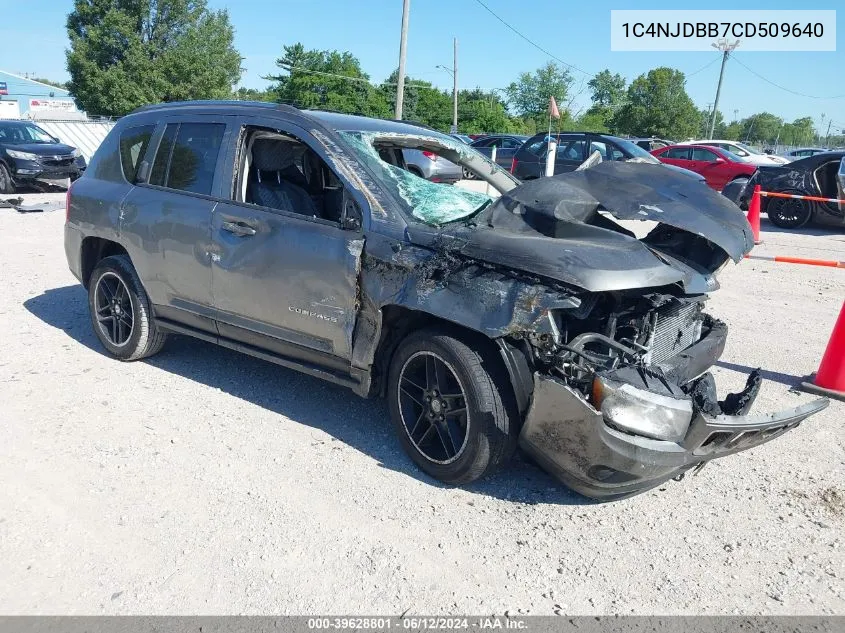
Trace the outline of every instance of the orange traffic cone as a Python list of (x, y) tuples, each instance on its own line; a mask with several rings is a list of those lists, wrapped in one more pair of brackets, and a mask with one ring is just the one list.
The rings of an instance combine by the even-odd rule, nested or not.
[(760, 197), (761, 185), (755, 185), (750, 203), (749, 204), (747, 219), (751, 226), (755, 245), (758, 245), (762, 243), (760, 236)]
[(823, 395), (838, 399), (845, 400), (845, 304), (844, 302), (817, 373), (809, 378), (809, 382), (802, 382), (802, 389), (809, 392)]

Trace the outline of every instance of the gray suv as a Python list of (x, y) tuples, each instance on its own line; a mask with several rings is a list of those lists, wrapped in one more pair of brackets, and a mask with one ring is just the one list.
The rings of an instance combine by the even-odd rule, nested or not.
[[(646, 490), (716, 458), (761, 444), (791, 429), (828, 403), (823, 398), (777, 414), (749, 414), (760, 385), (760, 373), (752, 373), (744, 390), (719, 400), (710, 370), (724, 348), (728, 326), (704, 312), (706, 295), (718, 288), (717, 273), (731, 258), (738, 262), (753, 246), (751, 228), (732, 202), (659, 165), (609, 162), (561, 176), (520, 184), (508, 172), (449, 136), (404, 123), (246, 102), (186, 102), (145, 107), (119, 120), (69, 193), (64, 245), (70, 269), (87, 289), (93, 330), (104, 348), (117, 359), (130, 362), (157, 353), (171, 333), (189, 335), (342, 385), (362, 396), (386, 396), (399, 440), (411, 459), (429, 475), (450, 484), (470, 483), (507, 461), (519, 443), (541, 466), (581, 493), (600, 499), (620, 498)], [(500, 195), (494, 197), (417, 177), (405, 165), (403, 149), (432, 152), (474, 173)], [(615, 220), (649, 220), (656, 225), (642, 240)]]

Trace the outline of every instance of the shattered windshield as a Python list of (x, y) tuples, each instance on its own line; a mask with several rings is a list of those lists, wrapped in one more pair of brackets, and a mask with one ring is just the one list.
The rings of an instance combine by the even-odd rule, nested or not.
[(493, 200), (490, 196), (447, 184), (430, 182), (382, 159), (373, 143), (376, 138), (383, 140), (386, 135), (361, 132), (344, 131), (339, 132), (357, 154), (359, 159), (370, 167), (380, 182), (393, 192), (405, 206), (406, 212), (422, 222), (436, 226), (463, 219), (473, 215), (487, 206)]

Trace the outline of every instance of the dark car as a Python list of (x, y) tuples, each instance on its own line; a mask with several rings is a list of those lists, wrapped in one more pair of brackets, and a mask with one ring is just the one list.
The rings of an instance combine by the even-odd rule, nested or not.
[[(845, 151), (830, 151), (817, 154), (779, 166), (759, 166), (746, 185), (732, 192), (731, 198), (742, 208), (747, 208), (754, 187), (760, 184), (762, 191), (837, 199), (843, 199), (842, 185), (837, 176), (840, 170)], [(811, 221), (821, 224), (839, 227), (845, 226), (845, 207), (837, 203), (812, 201), (790, 198), (761, 197), (761, 212), (767, 213), (769, 220), (778, 227), (789, 229), (801, 228)]]
[(491, 159), (493, 148), (496, 148), (496, 162), (506, 169), (510, 170), (514, 155), (522, 145), (529, 137), (524, 135), (500, 134), (493, 134), (476, 139), (470, 145), (484, 155)]
[(639, 137), (635, 138), (628, 138), (626, 139), (644, 149), (650, 152), (675, 144), (671, 141), (654, 137)]
[[(761, 381), (755, 372), (742, 392), (719, 401), (710, 372), (725, 346), (728, 326), (704, 312), (706, 294), (719, 287), (715, 275), (731, 259), (739, 261), (753, 246), (752, 230), (733, 202), (660, 165), (609, 162), (560, 177), (520, 184), (507, 172), (449, 136), (399, 122), (245, 102), (188, 102), (146, 107), (120, 119), (70, 193), (64, 245), (71, 270), (87, 289), (93, 331), (105, 349), (119, 360), (134, 361), (159, 352), (169, 333), (187, 334), (328, 380), (363, 396), (385, 396), (401, 444), (421, 470), (448, 484), (466, 484), (504, 464), (520, 444), (539, 464), (585, 495), (608, 500), (641, 492), (707, 461), (767, 442), (827, 405), (823, 399), (776, 414), (748, 415)], [(432, 151), (470, 170), (501, 195), (497, 198), (420, 178), (404, 168), (402, 149)], [(641, 240), (613, 219), (654, 221), (654, 229)]]
[(64, 144), (30, 121), (0, 120), (0, 192), (5, 194), (14, 193), (18, 186), (67, 186), (70, 181), (75, 179), (85, 170), (86, 162), (76, 148)]
[(730, 152), (715, 146), (691, 145), (671, 145), (651, 152), (656, 157), (662, 162), (689, 170), (702, 175), (709, 186), (717, 191), (722, 191), (729, 182), (745, 183), (756, 170), (755, 166), (744, 161)]

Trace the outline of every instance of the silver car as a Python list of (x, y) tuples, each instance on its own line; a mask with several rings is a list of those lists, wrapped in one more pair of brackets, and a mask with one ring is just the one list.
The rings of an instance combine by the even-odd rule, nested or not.
[(433, 182), (454, 183), (462, 179), (462, 168), (432, 152), (415, 149), (402, 149), (407, 169), (412, 173)]

